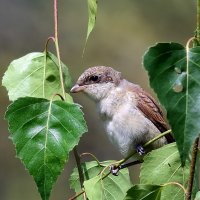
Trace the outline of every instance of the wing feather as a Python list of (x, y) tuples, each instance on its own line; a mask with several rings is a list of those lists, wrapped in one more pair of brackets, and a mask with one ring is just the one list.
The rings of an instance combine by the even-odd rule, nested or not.
[[(137, 85), (133, 85), (133, 87), (130, 87), (129, 90), (131, 90), (136, 94), (137, 102), (138, 102), (137, 106), (148, 119), (156, 126), (161, 133), (166, 131), (171, 128), (169, 126), (164, 119), (164, 115), (160, 107), (156, 102), (152, 96), (151, 96), (146, 92), (139, 86)], [(168, 142), (169, 143), (174, 142), (174, 139), (171, 134), (168, 134), (165, 136)]]

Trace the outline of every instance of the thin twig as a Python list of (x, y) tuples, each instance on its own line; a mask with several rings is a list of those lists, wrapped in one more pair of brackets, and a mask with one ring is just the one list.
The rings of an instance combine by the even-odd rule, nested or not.
[(84, 192), (83, 195), (84, 200), (87, 200), (86, 192)]
[(171, 133), (171, 129), (168, 130), (160, 134), (152, 139), (146, 143), (145, 143), (143, 147), (147, 147), (148, 146), (162, 137), (163, 137), (168, 134)]
[[(148, 146), (162, 137), (163, 137), (171, 132), (171, 128), (170, 130), (168, 130), (160, 134), (146, 143), (142, 146), (144, 147), (147, 147)], [(135, 154), (138, 152), (135, 151), (132, 153), (124, 159), (123, 158), (120, 162), (119, 160), (119, 165), (120, 165), (125, 162)]]
[(79, 175), (79, 179), (81, 188), (83, 188), (84, 178), (83, 171), (81, 165), (80, 157), (76, 148), (75, 146), (73, 150), (75, 158), (78, 170)]
[(58, 58), (58, 62), (59, 70), (60, 81), (62, 92), (63, 98), (66, 99), (64, 84), (62, 69), (61, 59), (60, 54), (59, 46), (58, 37), (58, 6), (57, 1), (59, 0), (54, 0), (54, 31), (55, 37), (54, 35), (55, 40), (55, 44), (56, 52)]
[(135, 161), (123, 164), (122, 165), (121, 163), (120, 170), (131, 166), (143, 163), (143, 161), (139, 160), (137, 160)]
[(80, 196), (81, 195), (85, 193), (84, 189), (83, 191), (82, 191), (79, 193), (68, 199), (69, 200), (73, 200)]
[(197, 25), (196, 34), (196, 38), (199, 44), (200, 40), (200, 0), (197, 0)]
[(196, 162), (198, 150), (199, 138), (199, 137), (195, 140), (192, 152), (192, 158), (190, 168), (190, 173), (188, 183), (187, 191), (186, 200), (191, 200), (191, 196), (192, 192), (194, 179), (195, 169)]
[[(160, 134), (143, 145), (143, 147), (148, 147), (148, 146), (162, 137), (170, 133), (171, 131), (172, 130), (168, 130)], [(117, 163), (113, 163), (117, 166), (115, 167), (118, 167), (125, 162), (130, 158), (136, 154), (137, 152), (135, 151), (133, 152), (125, 158), (121, 160), (116, 162)], [(111, 172), (109, 172), (103, 176), (102, 179), (106, 178)]]
[(54, 34), (55, 39), (58, 39), (58, 0), (54, 0), (54, 33), (55, 35)]

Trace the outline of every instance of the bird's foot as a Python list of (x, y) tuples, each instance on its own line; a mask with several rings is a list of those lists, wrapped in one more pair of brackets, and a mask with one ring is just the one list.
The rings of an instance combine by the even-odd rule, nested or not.
[(117, 176), (118, 176), (118, 173), (121, 168), (121, 166), (117, 166), (113, 164), (113, 165), (110, 166), (110, 171), (112, 175)]
[(141, 156), (145, 154), (145, 151), (142, 145), (138, 144), (136, 147), (136, 149), (137, 153)]
[(142, 163), (144, 161), (138, 160), (131, 162), (123, 164), (122, 164), (119, 166), (118, 166), (114, 164), (110, 166), (110, 172), (113, 174), (111, 175), (118, 176), (118, 172), (122, 169), (132, 166), (138, 164)]

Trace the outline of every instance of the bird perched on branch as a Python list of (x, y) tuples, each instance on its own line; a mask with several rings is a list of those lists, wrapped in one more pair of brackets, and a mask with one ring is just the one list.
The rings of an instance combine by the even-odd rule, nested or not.
[[(161, 133), (169, 129), (167, 124), (164, 119), (161, 109), (154, 99), (138, 85), (132, 83), (122, 78), (121, 73), (110, 67), (100, 66), (96, 66), (90, 68), (83, 72), (71, 90), (74, 93), (83, 92), (96, 102), (97, 108), (105, 127), (109, 139), (117, 148), (120, 152), (125, 157), (135, 150), (141, 155), (145, 153), (143, 146), (144, 144)], [(153, 143), (152, 144), (151, 149), (159, 148), (165, 144), (175, 141), (171, 135), (166, 135)]]

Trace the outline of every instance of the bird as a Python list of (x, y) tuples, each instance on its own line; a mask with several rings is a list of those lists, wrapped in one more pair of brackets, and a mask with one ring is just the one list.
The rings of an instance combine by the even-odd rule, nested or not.
[(153, 97), (138, 85), (131, 82), (122, 77), (121, 73), (111, 67), (101, 66), (95, 66), (89, 68), (82, 73), (75, 84), (71, 89), (71, 93), (76, 93), (83, 92), (95, 102), (100, 118), (103, 122), (107, 136), (111, 142), (119, 151), (124, 157), (129, 155), (136, 150), (140, 156), (151, 150), (159, 148), (166, 144), (174, 142), (173, 135), (168, 134), (151, 144), (149, 150), (144, 149), (143, 145), (150, 140), (169, 129), (169, 126), (164, 117), (163, 111), (162, 111), (160, 106)]

